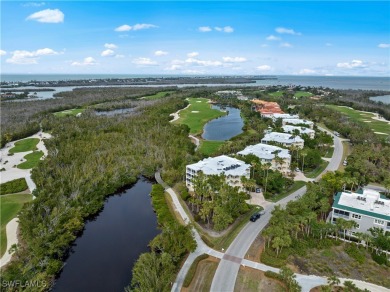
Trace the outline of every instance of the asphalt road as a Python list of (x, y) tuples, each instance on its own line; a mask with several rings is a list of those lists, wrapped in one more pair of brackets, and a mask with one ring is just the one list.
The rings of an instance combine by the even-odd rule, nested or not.
[[(242, 260), (257, 236), (264, 228), (268, 223), (271, 217), (271, 213), (275, 205), (285, 206), (290, 201), (296, 199), (297, 196), (302, 196), (307, 191), (306, 187), (302, 187), (302, 188), (293, 193), (275, 204), (269, 205), (265, 210), (266, 213), (256, 222), (250, 222), (244, 227), (226, 251), (226, 252), (219, 264), (213, 279), (211, 287), (211, 291), (233, 291), (239, 268)], [(342, 160), (343, 152), (343, 147), (341, 139), (335, 136), (327, 130), (321, 129), (334, 136), (334, 147), (335, 147), (333, 155), (325, 171), (316, 178), (318, 180), (322, 175), (328, 171), (332, 171), (337, 170)]]

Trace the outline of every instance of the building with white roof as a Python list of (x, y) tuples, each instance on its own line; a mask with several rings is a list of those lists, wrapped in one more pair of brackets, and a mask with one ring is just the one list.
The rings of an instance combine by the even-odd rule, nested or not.
[(279, 144), (283, 146), (284, 147), (288, 147), (295, 146), (301, 149), (304, 147), (304, 140), (299, 136), (295, 136), (287, 133), (271, 132), (272, 133), (267, 133), (261, 141), (261, 143), (265, 144), (269, 144), (270, 142), (274, 142)]
[(223, 155), (222, 156), (212, 157), (207, 158), (200, 161), (194, 164), (188, 165), (186, 167), (186, 184), (190, 191), (193, 191), (193, 180), (201, 171), (205, 176), (212, 175), (219, 175), (224, 174), (226, 177), (226, 181), (229, 185), (235, 187), (239, 187), (243, 191), (244, 189), (241, 182), (241, 177), (244, 176), (249, 179), (250, 177), (250, 165), (240, 160)]
[[(244, 156), (251, 154), (257, 156), (262, 164), (270, 163), (273, 170), (277, 170), (285, 174), (290, 173), (291, 156), (288, 150), (276, 146), (264, 144), (259, 143), (259, 144), (247, 146), (245, 149), (236, 154)], [(281, 159), (277, 159), (278, 156)]]
[(315, 131), (309, 128), (296, 126), (288, 125), (284, 125), (282, 128), (285, 133), (289, 133), (292, 134), (296, 132), (294, 131), (298, 131), (299, 134), (305, 134), (309, 136), (312, 140), (315, 136)]
[(294, 115), (283, 113), (274, 113), (271, 118), (272, 118), (273, 121), (276, 121), (278, 119), (299, 119), (299, 115)]
[(313, 129), (314, 123), (312, 121), (301, 119), (291, 119), (287, 118), (282, 120), (282, 126), (290, 124), (291, 125), (303, 125), (312, 129)]
[(368, 228), (377, 227), (381, 228), (385, 231), (390, 231), (390, 199), (383, 196), (377, 191), (369, 189), (363, 189), (356, 192), (338, 192), (335, 196), (330, 219), (335, 225), (337, 217), (347, 220), (352, 220), (359, 224), (357, 228), (347, 231), (352, 235), (356, 232), (368, 233)]

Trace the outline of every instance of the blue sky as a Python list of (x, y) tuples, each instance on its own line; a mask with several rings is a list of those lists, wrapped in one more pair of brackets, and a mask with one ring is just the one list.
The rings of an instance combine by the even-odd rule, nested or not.
[(33, 2), (1, 1), (1, 73), (53, 73), (182, 74), (248, 74), (271, 75), (275, 74), (298, 75), (331, 75), (390, 76), (390, 2), (336, 1), (321, 2), (317, 1), (295, 1), (271, 2), (263, 1), (241, 2), (170, 2), (82, 1), (78, 2), (44, 1)]

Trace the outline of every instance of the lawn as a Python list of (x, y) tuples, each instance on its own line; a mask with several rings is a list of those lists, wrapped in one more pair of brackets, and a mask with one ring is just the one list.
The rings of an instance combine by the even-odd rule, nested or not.
[(207, 258), (202, 260), (198, 263), (196, 267), (195, 274), (188, 288), (183, 287), (181, 291), (185, 292), (190, 291), (210, 291), (212, 281), (220, 260), (210, 256)]
[[(372, 113), (368, 113), (362, 112), (346, 107), (339, 106), (333, 105), (328, 105), (328, 107), (338, 111), (344, 114), (350, 116), (351, 120), (359, 122), (364, 123), (367, 125), (375, 132), (385, 133), (390, 135), (390, 124), (386, 122), (380, 121), (374, 119), (372, 118), (376, 116)], [(377, 134), (383, 136), (385, 135), (379, 134)]]
[(322, 160), (321, 164), (313, 170), (308, 172), (306, 170), (304, 173), (307, 178), (315, 178), (324, 171), (327, 166), (329, 162), (327, 161)]
[(296, 91), (298, 92), (295, 92), (294, 97), (300, 98), (303, 97), (308, 97), (313, 96), (313, 94), (309, 92), (300, 91)]
[(151, 100), (159, 99), (163, 97), (164, 97), (174, 91), (161, 91), (163, 92), (159, 92), (153, 95), (146, 96), (142, 99)]
[(190, 129), (190, 134), (196, 135), (202, 133), (204, 125), (209, 121), (218, 117), (226, 115), (226, 113), (215, 109), (212, 109), (210, 104), (208, 103), (208, 99), (204, 98), (189, 98), (190, 106), (179, 113), (180, 117), (175, 123), (179, 123), (186, 124)]
[(284, 96), (282, 95), (286, 92), (282, 91), (278, 91), (274, 92), (271, 92), (267, 94), (273, 97), (279, 97)]
[(286, 197), (292, 193), (296, 191), (302, 187), (306, 184), (304, 181), (295, 181), (293, 185), (287, 190), (286, 191), (276, 195), (270, 198), (267, 198), (267, 200), (273, 202), (277, 202), (282, 199)]
[(54, 115), (58, 117), (72, 116), (76, 116), (76, 115), (85, 111), (85, 109), (79, 108), (75, 108), (77, 109), (63, 110), (65, 111), (55, 112)]
[(212, 156), (218, 149), (221, 145), (225, 143), (224, 141), (216, 141), (202, 140), (199, 148), (199, 152), (203, 154), (208, 156)]
[(286, 290), (277, 280), (269, 278), (264, 275), (264, 272), (247, 267), (240, 267), (235, 284), (234, 291), (239, 292), (247, 292), (254, 291), (252, 292), (263, 291), (275, 291), (275, 292), (279, 291), (281, 292)]
[(6, 230), (6, 224), (14, 218), (22, 208), (23, 204), (32, 200), (32, 194), (13, 194), (11, 195), (5, 195), (0, 197), (0, 208), (1, 212), (0, 216), (1, 220), (1, 249), (0, 247), (1, 257), (5, 252), (7, 247)]
[(45, 154), (41, 151), (35, 151), (31, 153), (24, 156), (24, 157), (27, 161), (24, 162), (16, 166), (20, 169), (30, 169), (38, 165), (40, 158)]
[(24, 139), (17, 142), (15, 142), (15, 146), (9, 150), (9, 153), (13, 153), (22, 152), (31, 151), (36, 149), (36, 145), (39, 143), (40, 139), (38, 138), (27, 138), (29, 139)]

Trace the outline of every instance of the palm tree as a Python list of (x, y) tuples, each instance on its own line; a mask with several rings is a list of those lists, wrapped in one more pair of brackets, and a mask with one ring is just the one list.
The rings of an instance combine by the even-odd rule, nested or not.
[(332, 287), (340, 284), (341, 282), (339, 278), (335, 275), (331, 275), (333, 276), (328, 277), (327, 281), (330, 286)]
[(304, 160), (307, 155), (307, 152), (303, 150), (301, 151), (302, 163), (302, 172), (304, 172)]
[(280, 157), (276, 154), (275, 153), (275, 157), (274, 159), (276, 163), (276, 167), (278, 168), (278, 166), (282, 166), (284, 162), (284, 159)]
[(264, 165), (264, 169), (266, 170), (266, 176), (265, 187), (264, 194), (266, 194), (267, 190), (268, 176), (268, 172), (272, 165), (270, 164), (272, 163), (267, 163)]

